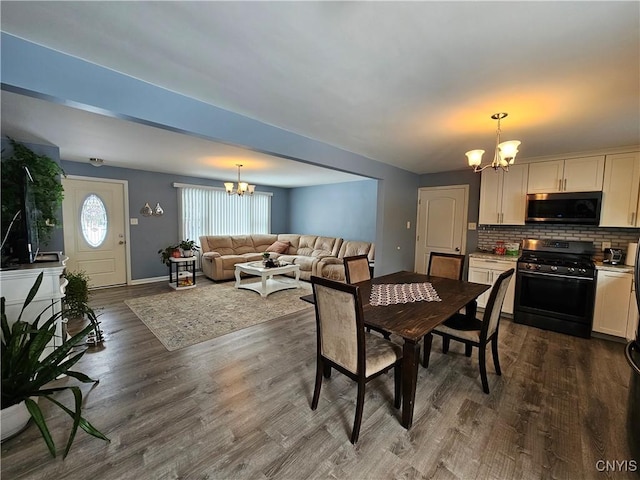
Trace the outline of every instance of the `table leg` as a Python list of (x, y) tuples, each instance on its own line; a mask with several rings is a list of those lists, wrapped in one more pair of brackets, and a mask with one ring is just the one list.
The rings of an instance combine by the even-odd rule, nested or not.
[(235, 279), (236, 277), (235, 287), (236, 289), (239, 288), (241, 280), (240, 274), (241, 272), (239, 268), (236, 268), (235, 271)]
[(262, 297), (266, 297), (268, 295), (267, 290), (267, 280), (270, 275), (266, 273), (263, 273), (261, 276), (261, 282), (262, 290), (261, 295)]
[(419, 343), (405, 339), (403, 347), (402, 372), (402, 402), (402, 426), (408, 429), (412, 426), (413, 414), (417, 381), (420, 347)]
[(465, 310), (466, 317), (470, 319), (474, 319), (476, 317), (477, 309), (477, 301), (474, 299), (466, 305)]

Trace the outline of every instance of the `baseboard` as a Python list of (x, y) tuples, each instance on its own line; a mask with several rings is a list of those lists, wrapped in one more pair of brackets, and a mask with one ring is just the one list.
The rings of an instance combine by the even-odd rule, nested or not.
[[(144, 284), (160, 282), (165, 281), (163, 282), (168, 282), (169, 278), (166, 274), (165, 276), (147, 278), (131, 280), (130, 285), (140, 285)], [(201, 272), (196, 272), (196, 277), (202, 276), (205, 275)]]

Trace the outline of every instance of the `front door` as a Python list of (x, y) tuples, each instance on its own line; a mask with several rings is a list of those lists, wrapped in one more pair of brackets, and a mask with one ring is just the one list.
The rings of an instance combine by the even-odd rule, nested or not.
[(125, 183), (116, 181), (63, 178), (62, 183), (64, 188), (63, 213), (64, 241), (65, 255), (69, 258), (66, 265), (70, 271), (84, 271), (90, 279), (89, 287), (100, 287), (126, 284), (127, 279), (125, 205)]
[(430, 254), (432, 252), (465, 254), (466, 246), (466, 229), (468, 205), (468, 185), (461, 185), (457, 186), (419, 188), (415, 268), (417, 273), (426, 273)]

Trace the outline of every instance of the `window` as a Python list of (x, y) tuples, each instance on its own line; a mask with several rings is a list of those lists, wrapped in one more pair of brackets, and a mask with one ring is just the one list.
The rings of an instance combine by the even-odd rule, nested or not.
[(104, 241), (107, 234), (108, 222), (106, 208), (102, 200), (96, 194), (90, 194), (84, 201), (81, 210), (80, 223), (84, 239), (91, 247), (98, 248)]
[(191, 185), (174, 184), (179, 190), (179, 202), (181, 210), (182, 225), (180, 230), (183, 239), (191, 239), (198, 242), (201, 235), (238, 235), (260, 233), (270, 233), (271, 193), (263, 192), (256, 192), (251, 196), (228, 195), (223, 189), (208, 187), (199, 187)]

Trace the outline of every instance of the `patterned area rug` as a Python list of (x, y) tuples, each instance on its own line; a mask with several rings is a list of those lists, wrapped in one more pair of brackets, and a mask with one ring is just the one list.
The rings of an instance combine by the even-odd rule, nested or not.
[(235, 289), (234, 281), (218, 284), (206, 285), (191, 289), (125, 300), (125, 304), (133, 311), (170, 352), (175, 350), (199, 343), (276, 318), (309, 308), (314, 308), (311, 304), (300, 300), (300, 296), (311, 294), (311, 284), (300, 281), (300, 288), (275, 292), (264, 298), (255, 292), (244, 289)]

